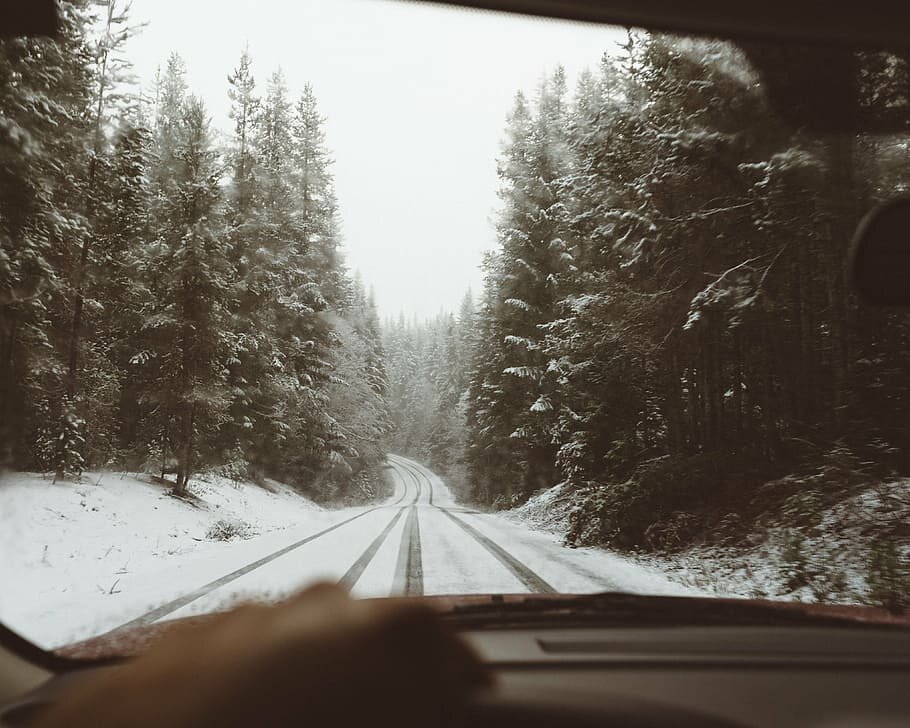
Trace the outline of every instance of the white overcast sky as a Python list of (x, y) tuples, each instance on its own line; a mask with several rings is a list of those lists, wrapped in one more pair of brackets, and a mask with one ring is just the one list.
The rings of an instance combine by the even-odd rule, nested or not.
[(327, 124), (328, 144), (333, 152), (347, 263), (374, 289), (382, 316), (430, 316), (442, 309), (455, 311), (467, 288), (480, 292), (482, 253), (496, 244), (492, 219), (498, 205), (496, 163), (506, 117), (517, 89), (533, 92), (541, 75), (562, 63), (573, 83), (581, 69), (593, 66), (622, 36), (617, 29), (388, 0), (133, 0), (133, 18), (149, 25), (129, 46), (138, 79), (148, 86), (171, 50), (179, 52), (187, 63), (190, 89), (207, 100), (216, 128), (229, 130), (226, 77), (237, 64), (242, 49), (248, 42), (261, 92), (272, 70), (282, 67), (293, 95), (312, 82)]

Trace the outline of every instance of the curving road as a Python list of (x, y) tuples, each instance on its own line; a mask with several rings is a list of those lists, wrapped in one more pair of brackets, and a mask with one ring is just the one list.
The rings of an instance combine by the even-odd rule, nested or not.
[(385, 503), (374, 507), (345, 509), (335, 512), (332, 525), (262, 554), (260, 558), (132, 619), (110, 632), (223, 609), (245, 599), (279, 599), (316, 580), (334, 580), (360, 597), (399, 595), (547, 592), (578, 593), (608, 591), (679, 593), (681, 589), (655, 574), (606, 552), (589, 549), (567, 549), (549, 534), (538, 532), (498, 515), (483, 513), (457, 506), (449, 490), (438, 476), (413, 460), (389, 454), (387, 461), (388, 472), (395, 484), (394, 495)]

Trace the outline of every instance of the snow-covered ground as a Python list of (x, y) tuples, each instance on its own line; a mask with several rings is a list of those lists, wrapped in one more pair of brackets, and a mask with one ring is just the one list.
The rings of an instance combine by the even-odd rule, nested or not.
[[(418, 523), (421, 589), (424, 594), (520, 593), (528, 589), (519, 572), (522, 568), (559, 593), (585, 593), (608, 590), (655, 594), (695, 594), (699, 589), (667, 579), (658, 569), (597, 549), (568, 549), (557, 535), (534, 530), (512, 518), (458, 508), (444, 482), (412, 462), (391, 460), (395, 492), (386, 504), (325, 511), (283, 485), (271, 482), (267, 488), (221, 480), (193, 481), (191, 503), (168, 495), (168, 488), (140, 476), (88, 473), (79, 484), (53, 482), (39, 475), (15, 474), (0, 478), (0, 584), (0, 620), (38, 644), (52, 649), (103, 633), (139, 619), (150, 621), (179, 618), (224, 609), (245, 599), (278, 599), (318, 579), (349, 583), (355, 596), (389, 596), (401, 582), (401, 557), (415, 536), (405, 526), (412, 512)], [(216, 540), (214, 525), (227, 523), (243, 536), (229, 541)]]
[(143, 476), (111, 473), (87, 473), (79, 484), (57, 483), (37, 474), (8, 474), (0, 478), (0, 621), (49, 649), (112, 630), (191, 593), (195, 598), (166, 610), (165, 620), (223, 609), (245, 599), (278, 599), (316, 580), (341, 580), (363, 562), (351, 584), (356, 596), (384, 596), (393, 592), (402, 549), (408, 540), (406, 511), (414, 505), (418, 518), (424, 594), (514, 593), (526, 590), (518, 573), (482, 543), (486, 537), (558, 592), (620, 591), (653, 594), (695, 594), (855, 602), (865, 600), (868, 556), (863, 544), (869, 525), (910, 516), (910, 481), (897, 481), (863, 492), (824, 511), (800, 539), (804, 583), (794, 589), (785, 583), (791, 571), (785, 530), (770, 524), (742, 544), (696, 546), (677, 554), (625, 556), (597, 548), (567, 548), (562, 544), (576, 501), (561, 485), (538, 494), (522, 507), (495, 515), (458, 507), (442, 480), (408, 460), (392, 460), (395, 493), (386, 504), (326, 511), (284, 485), (270, 481), (264, 487), (216, 478), (192, 481), (190, 500), (170, 496), (168, 487)]
[[(709, 594), (726, 597), (761, 598), (839, 603), (865, 603), (869, 601), (869, 571), (871, 543), (877, 533), (898, 533), (910, 520), (910, 480), (902, 479), (869, 486), (835, 504), (820, 509), (817, 515), (804, 520), (797, 528), (770, 517), (756, 524), (740, 543), (695, 545), (674, 554), (643, 554), (626, 556), (624, 561), (659, 572), (679, 584)], [(562, 542), (569, 529), (571, 514), (579, 506), (572, 494), (560, 484), (534, 496), (525, 504), (501, 515), (515, 523), (542, 531)], [(910, 563), (910, 550), (905, 536), (898, 549), (905, 564)]]
[[(310, 531), (331, 523), (338, 516), (322, 509), (285, 486), (270, 481), (266, 487), (217, 479), (191, 481), (192, 503), (169, 496), (167, 486), (156, 484), (144, 477), (111, 473), (87, 473), (79, 484), (59, 482), (34, 474), (4, 474), (0, 481), (0, 620), (42, 646), (55, 647), (110, 629), (159, 604), (279, 547), (301, 530)], [(213, 526), (222, 520), (244, 535), (229, 541), (215, 540)]]

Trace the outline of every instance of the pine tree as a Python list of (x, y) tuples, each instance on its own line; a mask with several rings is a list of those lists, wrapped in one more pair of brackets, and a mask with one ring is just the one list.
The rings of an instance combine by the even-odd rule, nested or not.
[[(487, 482), (498, 482), (492, 497), (502, 495), (508, 503), (552, 482), (555, 456), (553, 415), (555, 391), (546, 376), (548, 362), (542, 350), (545, 326), (554, 318), (561, 274), (573, 260), (567, 243), (566, 206), (562, 196), (562, 180), (568, 173), (566, 83), (564, 71), (559, 69), (541, 84), (534, 114), (521, 93), (517, 96), (507, 129), (508, 140), (500, 166), (503, 206), (499, 229), (501, 251), (487, 266), (487, 307), (482, 344), (484, 367), (477, 371), (473, 391), (484, 403), (472, 411), (471, 429), (475, 436), (475, 472), (489, 466), (490, 459), (504, 458), (517, 466), (509, 469), (513, 475), (503, 479), (486, 477)], [(481, 442), (494, 434), (498, 442)]]
[(302, 206), (301, 214), (308, 260), (308, 269), (312, 271), (315, 286), (318, 280), (319, 293), (326, 306), (337, 308), (341, 305), (344, 293), (343, 274), (338, 252), (339, 242), (337, 202), (330, 167), (332, 163), (326, 145), (324, 119), (319, 112), (317, 101), (312, 86), (307, 83), (297, 104), (293, 127), (293, 154), (296, 165), (296, 191)]
[(382, 480), (378, 469), (385, 457), (383, 442), (389, 426), (386, 392), (387, 385), (378, 320), (373, 300), (359, 288), (354, 291), (353, 300), (342, 318), (330, 313), (339, 343), (333, 353), (332, 379), (328, 387), (328, 410), (331, 420), (328, 463), (322, 474), (324, 485), (334, 499), (361, 501), (376, 497), (380, 492), (378, 485)]
[(252, 70), (252, 59), (247, 48), (241, 55), (238, 66), (228, 78), (234, 134), (229, 144), (227, 158), (231, 174), (225, 202), (230, 250), (229, 257), (233, 266), (233, 288), (231, 318), (231, 353), (228, 360), (230, 399), (228, 415), (220, 430), (219, 447), (233, 477), (258, 476), (265, 472), (276, 447), (284, 438), (279, 403), (281, 396), (279, 353), (275, 342), (277, 303), (276, 290), (282, 277), (279, 269), (280, 246), (274, 242), (274, 233), (264, 206), (259, 142), (262, 131), (262, 107)]
[(230, 118), (234, 121), (234, 135), (231, 152), (232, 180), (232, 192), (230, 200), (232, 220), (233, 224), (241, 227), (246, 224), (257, 202), (257, 161), (255, 153), (255, 142), (259, 132), (261, 100), (256, 94), (256, 83), (252, 71), (252, 59), (248, 48), (242, 52), (238, 66), (228, 78), (229, 88), (228, 95), (231, 102)]
[(230, 290), (230, 272), (226, 262), (227, 242), (219, 221), (220, 159), (212, 144), (207, 113), (201, 99), (182, 95), (182, 63), (172, 57), (165, 82), (168, 89), (159, 119), (159, 164), (170, 171), (169, 183), (159, 188), (157, 225), (161, 233), (148, 264), (152, 270), (153, 299), (145, 315), (145, 332), (149, 346), (133, 360), (144, 368), (146, 387), (142, 399), (149, 409), (146, 421), (147, 443), (160, 457), (165, 471), (172, 458), (177, 477), (175, 491), (185, 495), (190, 476), (205, 458), (206, 448), (226, 411), (226, 366), (230, 342), (227, 317)]
[(0, 39), (0, 145), (4, 150), (0, 164), (0, 460), (12, 458), (19, 463), (53, 462), (55, 453), (36, 452), (32, 442), (37, 431), (55, 430), (58, 422), (62, 436), (45, 440), (65, 459), (64, 469), (80, 470), (73, 448), (78, 446), (78, 417), (72, 397), (68, 399), (57, 353), (61, 340), (55, 327), (67, 303), (64, 270), (72, 264), (72, 242), (83, 237), (85, 229), (80, 181), (68, 172), (85, 162), (86, 118), (92, 91), (92, 56), (87, 32), (89, 12), (88, 2), (60, 2), (60, 32), (57, 38)]
[(149, 304), (149, 290), (144, 284), (144, 252), (151, 236), (150, 223), (152, 191), (148, 182), (148, 173), (152, 164), (152, 132), (144, 116), (137, 114), (124, 122), (114, 135), (103, 202), (100, 206), (94, 227), (93, 258), (98, 273), (94, 282), (94, 299), (100, 304), (90, 309), (86, 322), (91, 334), (83, 353), (82, 386), (88, 395), (83, 405), (87, 426), (85, 451), (87, 461), (96, 468), (126, 459), (133, 452), (139, 419), (138, 396), (130, 362), (136, 354), (144, 326), (143, 315)]

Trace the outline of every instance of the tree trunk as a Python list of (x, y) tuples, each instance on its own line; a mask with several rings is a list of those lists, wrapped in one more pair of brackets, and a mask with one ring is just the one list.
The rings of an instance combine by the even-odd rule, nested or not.
[(165, 479), (167, 472), (168, 437), (167, 424), (162, 432), (161, 443), (161, 477), (163, 481)]
[(796, 417), (803, 422), (809, 422), (814, 408), (813, 345), (812, 302), (808, 242), (804, 241), (798, 248), (797, 269), (795, 273), (796, 283), (796, 291), (795, 295), (799, 319), (798, 335), (800, 355), (799, 353), (798, 375), (795, 380), (797, 388), (794, 398), (796, 406)]
[(180, 463), (176, 490), (179, 495), (186, 495), (188, 491), (188, 482), (192, 472), (193, 466), (194, 432), (196, 407), (195, 402), (183, 416), (182, 435), (182, 451), (179, 459)]
[(666, 364), (666, 378), (665, 389), (666, 395), (664, 416), (667, 422), (668, 434), (668, 447), (671, 453), (681, 453), (684, 447), (682, 397), (681, 375), (679, 371), (679, 361), (674, 349), (674, 343), (668, 343), (669, 350), (665, 356)]
[(770, 327), (768, 314), (762, 316), (761, 330), (762, 346), (761, 366), (762, 374), (762, 420), (764, 432), (765, 451), (767, 455), (773, 459), (777, 459), (780, 454), (780, 439), (775, 418), (774, 389)]
[(736, 451), (741, 449), (743, 442), (743, 381), (744, 377), (743, 368), (743, 350), (741, 326), (736, 328), (733, 334), (734, 338), (734, 351), (733, 374), (734, 379), (732, 388), (733, 412), (733, 441)]
[(700, 406), (696, 382), (697, 375), (697, 371), (690, 366), (687, 370), (688, 407), (689, 421), (690, 449), (697, 450), (702, 441), (701, 433)]
[(14, 383), (14, 357), (18, 327), (17, 317), (13, 311), (6, 317), (7, 323), (0, 331), (0, 466), (5, 465), (4, 461), (12, 449), (14, 433), (14, 426), (12, 414), (12, 406)]
[(712, 416), (713, 440), (715, 449), (723, 449), (726, 441), (724, 415), (724, 398), (725, 392), (723, 370), (722, 332), (716, 321), (712, 321), (710, 328), (710, 345), (708, 353), (710, 360), (712, 403)]
[(836, 171), (834, 192), (837, 202), (835, 210), (839, 217), (829, 229), (829, 245), (827, 287), (831, 343), (832, 389), (836, 431), (835, 436), (840, 437), (847, 432), (847, 399), (849, 359), (847, 308), (847, 289), (844, 278), (843, 260), (849, 246), (849, 239), (841, 227), (851, 231), (856, 223), (855, 216), (857, 188), (854, 171), (854, 141), (852, 137), (831, 141), (833, 147), (831, 151), (832, 164)]
[(711, 406), (712, 402), (709, 368), (709, 346), (706, 335), (702, 335), (700, 342), (701, 346), (699, 367), (700, 371), (699, 394), (702, 426), (703, 430), (702, 437), (702, 452), (710, 450), (714, 447), (714, 419)]

